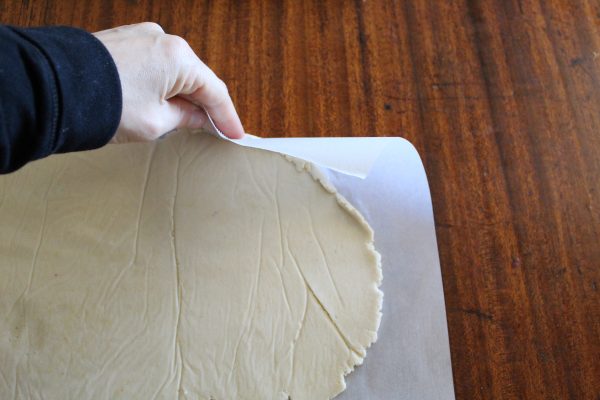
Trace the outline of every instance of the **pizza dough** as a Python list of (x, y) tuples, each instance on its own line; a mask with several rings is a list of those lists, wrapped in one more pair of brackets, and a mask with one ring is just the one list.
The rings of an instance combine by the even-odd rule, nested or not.
[(373, 233), (363, 218), (309, 165), (269, 152), (237, 146), (204, 134), (188, 134), (183, 132), (154, 143), (109, 146), (97, 151), (56, 156), (31, 164), (18, 172), (0, 178), (0, 398), (153, 399), (329, 399), (345, 389), (344, 376), (364, 360), (366, 349), (376, 338), (381, 306), (379, 257), (373, 247)]

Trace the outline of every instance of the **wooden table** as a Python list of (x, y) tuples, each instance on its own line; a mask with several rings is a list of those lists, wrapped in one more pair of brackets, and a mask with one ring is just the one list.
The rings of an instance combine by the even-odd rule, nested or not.
[(281, 2), (131, 1), (92, 2), (60, 1), (0, 2), (0, 22), (20, 25), (71, 24), (91, 31), (147, 20), (159, 22), (167, 32), (185, 37), (200, 55), (228, 84), (247, 131), (267, 136), (400, 135), (410, 140), (422, 154), (431, 187), (444, 284), (456, 396), (460, 399), (600, 399), (600, 2), (592, 0), (400, 1)]

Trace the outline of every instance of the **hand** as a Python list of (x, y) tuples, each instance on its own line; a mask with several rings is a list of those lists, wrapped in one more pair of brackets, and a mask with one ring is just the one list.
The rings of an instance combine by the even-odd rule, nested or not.
[(94, 33), (97, 38), (105, 45), (115, 62), (121, 81), (123, 100), (123, 109), (120, 123), (116, 133), (111, 142), (116, 143), (153, 140), (174, 129), (182, 127), (199, 128), (206, 122), (205, 109), (223, 133), (231, 138), (242, 138), (244, 131), (225, 84), (198, 58), (185, 40), (177, 36), (166, 34), (158, 24), (146, 22), (138, 24), (129, 25)]

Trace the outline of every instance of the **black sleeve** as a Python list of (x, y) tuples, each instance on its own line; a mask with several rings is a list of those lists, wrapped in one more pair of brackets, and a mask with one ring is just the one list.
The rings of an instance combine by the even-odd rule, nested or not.
[(105, 145), (114, 134), (120, 121), (122, 106), (121, 86), (116, 66), (108, 51), (98, 39), (83, 30), (67, 27), (30, 28), (24, 29), (0, 25), (0, 173), (7, 173), (16, 170), (30, 161), (56, 153), (93, 149)]

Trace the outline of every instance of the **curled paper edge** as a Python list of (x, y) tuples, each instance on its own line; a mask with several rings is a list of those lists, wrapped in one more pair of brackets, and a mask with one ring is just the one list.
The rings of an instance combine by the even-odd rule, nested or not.
[(371, 169), (387, 145), (398, 139), (391, 137), (334, 137), (270, 138), (261, 138), (247, 134), (243, 139), (231, 139), (225, 136), (216, 126), (211, 117), (207, 112), (208, 120), (203, 129), (214, 136), (242, 146), (260, 149), (279, 153), (301, 159), (338, 172), (363, 179), (367, 177)]

